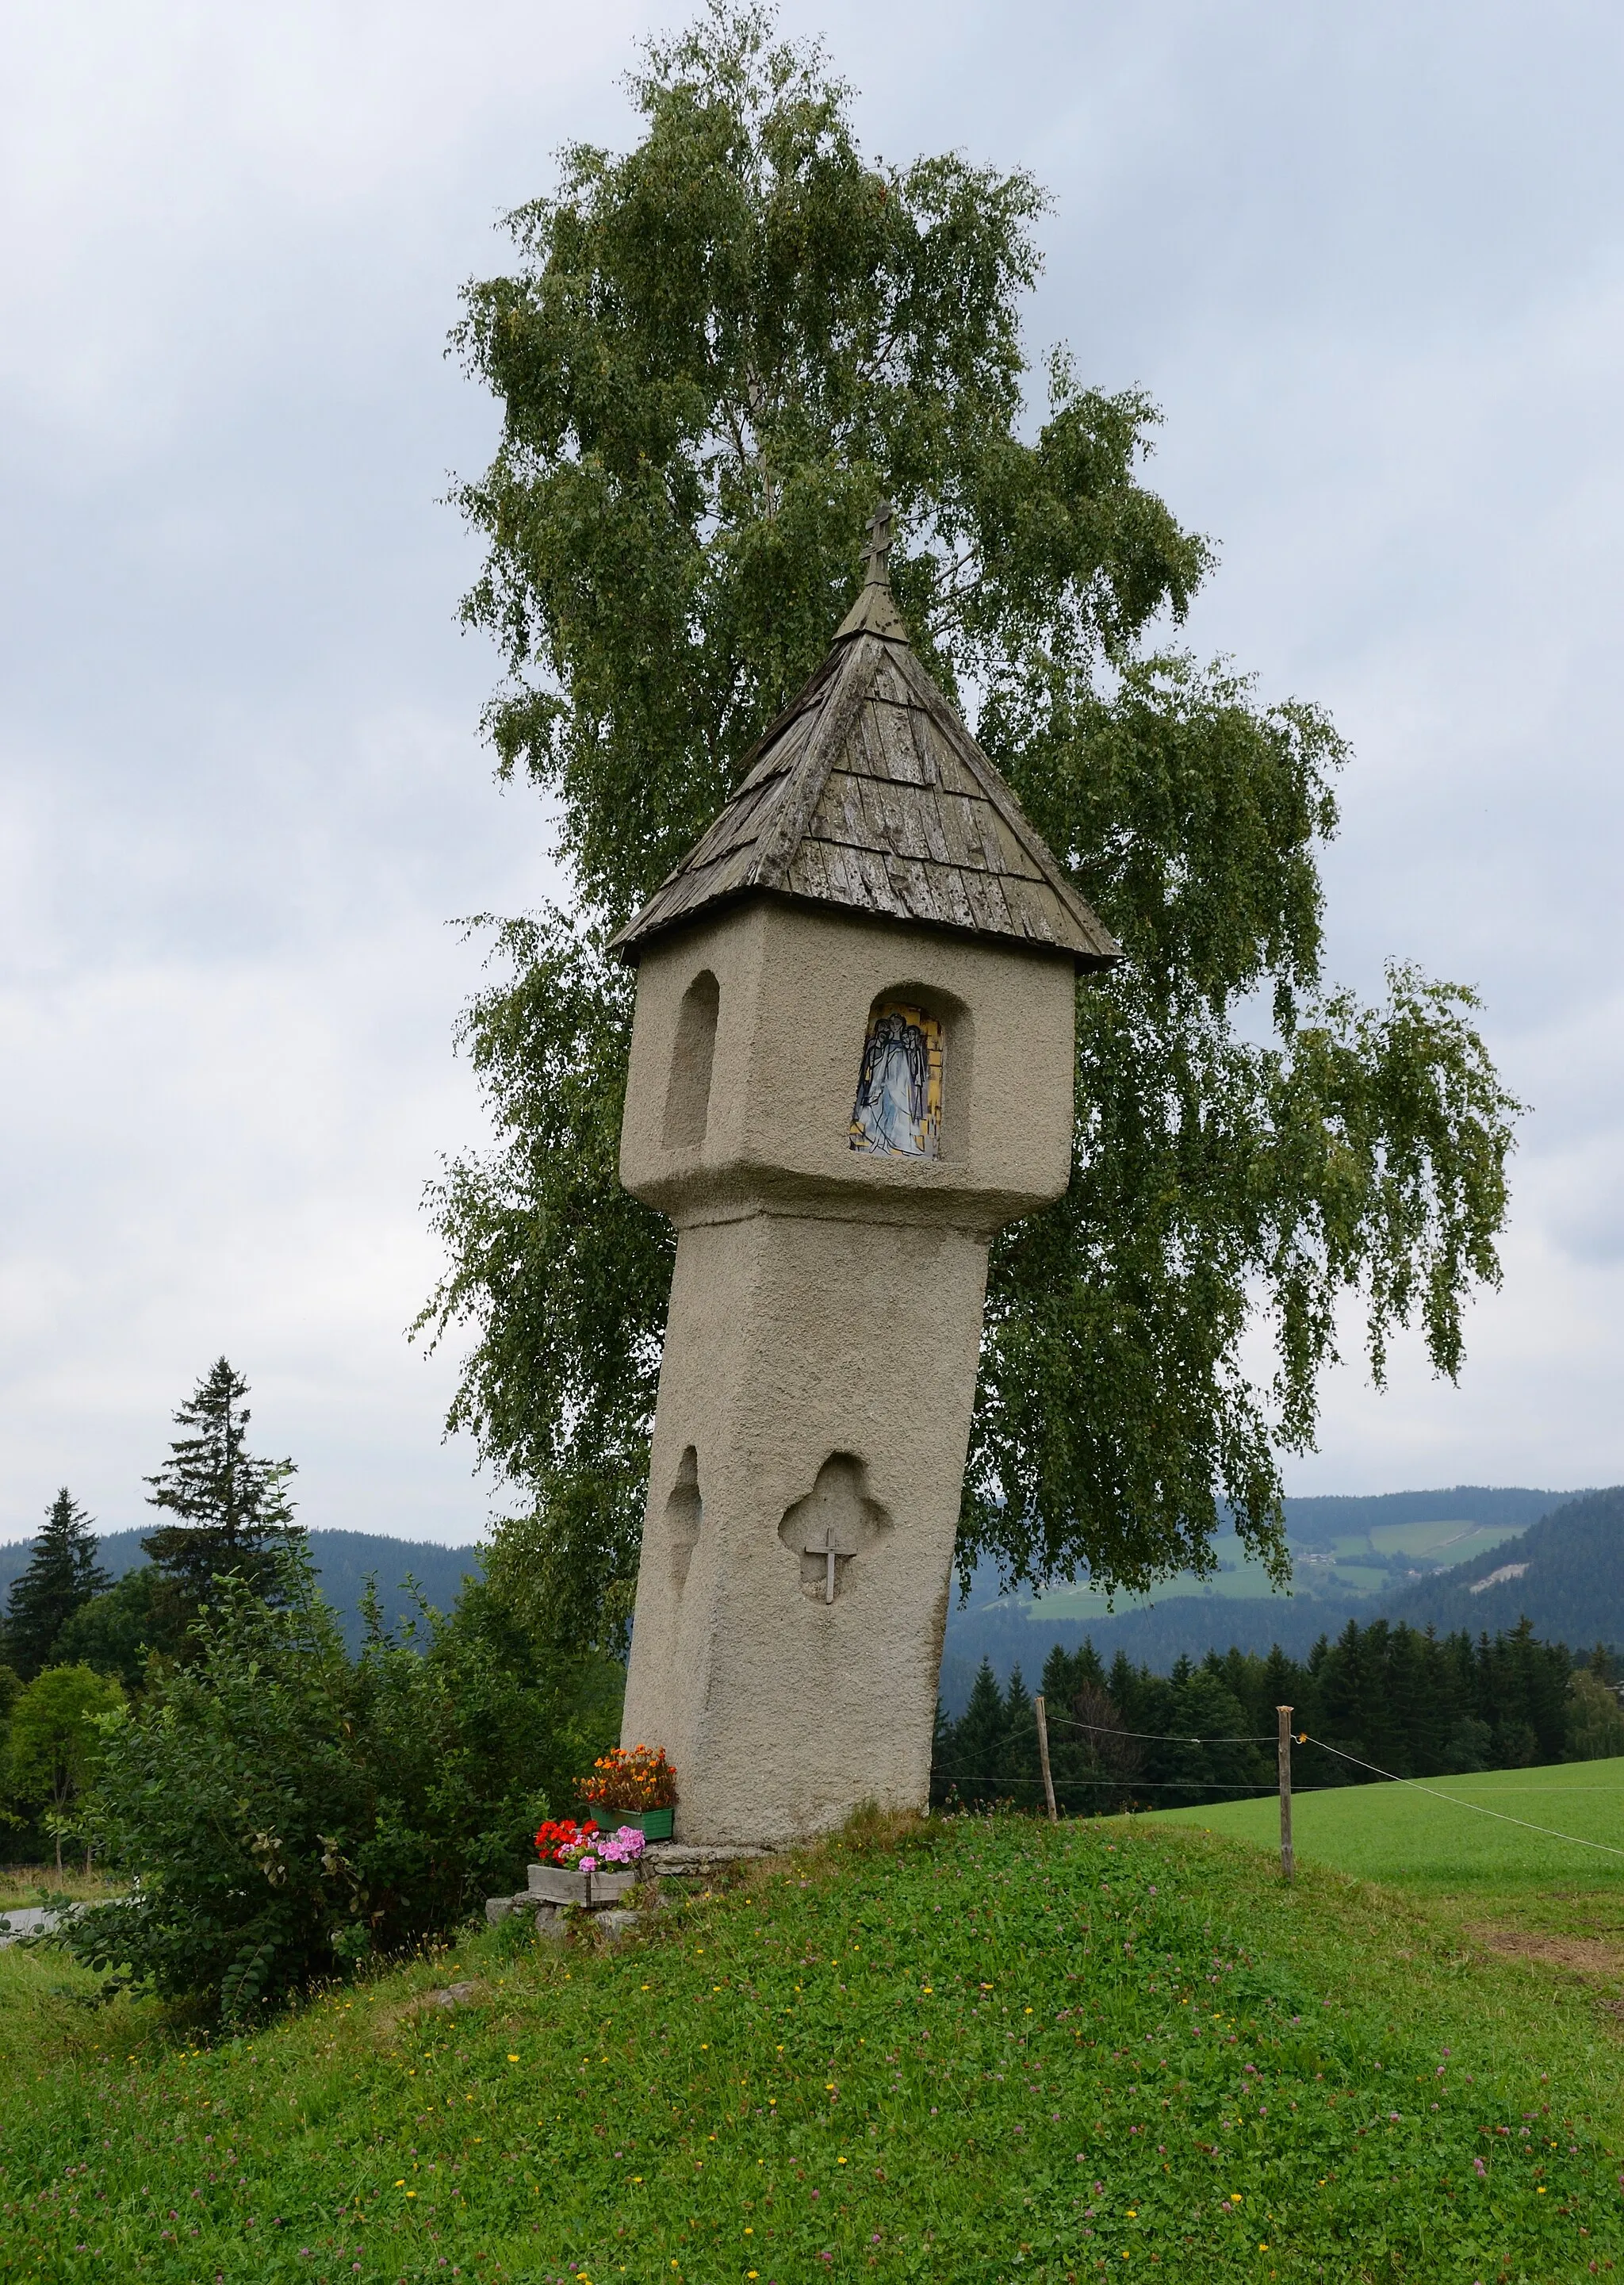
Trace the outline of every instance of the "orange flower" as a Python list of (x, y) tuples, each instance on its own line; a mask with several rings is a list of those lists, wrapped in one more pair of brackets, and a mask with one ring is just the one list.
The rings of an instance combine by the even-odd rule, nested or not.
[(581, 1781), (577, 1790), (583, 1802), (613, 1811), (671, 1807), (677, 1799), (675, 1775), (663, 1748), (652, 1748), (640, 1744), (629, 1748), (618, 1747), (595, 1761), (595, 1774)]

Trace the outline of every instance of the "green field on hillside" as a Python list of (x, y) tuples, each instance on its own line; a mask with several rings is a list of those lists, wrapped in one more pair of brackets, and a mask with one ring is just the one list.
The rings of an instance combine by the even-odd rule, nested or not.
[[(1522, 1526), (1480, 1525), (1466, 1519), (1379, 1524), (1366, 1531), (1339, 1535), (1331, 1545), (1293, 1546), (1294, 1593), (1308, 1599), (1329, 1593), (1375, 1597), (1404, 1583), (1407, 1574), (1370, 1559), (1411, 1558), (1424, 1567), (1451, 1567), (1520, 1535)], [(1109, 1598), (1086, 1582), (1048, 1589), (1040, 1598), (1013, 1599), (1039, 1618), (1087, 1621), (1189, 1598), (1253, 1600), (1272, 1592), (1264, 1567), (1251, 1559), (1233, 1532), (1217, 1537), (1213, 1549), (1221, 1567), (1206, 1581), (1183, 1574), (1158, 1586), (1152, 1596)], [(978, 1607), (1008, 1606), (1010, 1598), (993, 1596)]]
[[(1581, 1983), (1472, 1947), (1417, 1905), (1309, 1866), (1290, 1892), (1254, 1848), (1148, 1819), (1048, 1826), (1015, 1818), (884, 1828), (756, 1870), (729, 1890), (673, 1907), (620, 1951), (553, 1947), (510, 1922), (445, 1953), (322, 1996), (286, 2020), (214, 2043), (123, 2001), (96, 2010), (51, 1954), (3, 1954), (11, 2006), (31, 2014), (33, 2039), (7, 2041), (0, 2096), (0, 2274), (22, 2280), (150, 2279), (177, 2285), (482, 2279), (526, 2285), (803, 2285), (809, 2279), (1073, 2281), (1110, 2272), (1184, 2280), (1560, 2280), (1624, 2261), (1624, 2099), (1615, 2027)], [(434, 1996), (466, 1986), (454, 2011)]]
[[(1371, 1784), (1294, 1795), (1293, 1845), (1299, 1862), (1424, 1892), (1453, 1894), (1468, 1890), (1624, 1889), (1624, 1759), (1427, 1779), (1428, 1791), (1401, 1785)], [(1278, 1802), (1272, 1796), (1206, 1808), (1152, 1812), (1148, 1823), (1189, 1825), (1268, 1849), (1278, 1848)], [(1526, 1831), (1524, 1825), (1537, 1825), (1606, 1847), (1586, 1847)]]
[(1337, 1551), (1353, 1555), (1369, 1546), (1384, 1555), (1402, 1554), (1447, 1566), (1456, 1565), (1505, 1541), (1521, 1535), (1522, 1526), (1483, 1526), (1467, 1520), (1432, 1520), (1373, 1527), (1366, 1535), (1338, 1540)]
[[(1161, 1583), (1151, 1595), (1110, 1597), (1085, 1582), (1047, 1589), (1040, 1598), (988, 1596), (977, 1608), (1021, 1607), (1036, 1618), (1088, 1621), (1187, 1598), (1253, 1600), (1274, 1593), (1263, 1567), (1251, 1559), (1235, 1534), (1222, 1534), (1213, 1543), (1220, 1568), (1207, 1579), (1184, 1574)], [(1334, 1590), (1343, 1593), (1374, 1594), (1392, 1583), (1387, 1569), (1358, 1561), (1359, 1554), (1369, 1557), (1370, 1540), (1362, 1535), (1345, 1555), (1339, 1551), (1332, 1558), (1328, 1551), (1295, 1551), (1295, 1592), (1308, 1598)]]

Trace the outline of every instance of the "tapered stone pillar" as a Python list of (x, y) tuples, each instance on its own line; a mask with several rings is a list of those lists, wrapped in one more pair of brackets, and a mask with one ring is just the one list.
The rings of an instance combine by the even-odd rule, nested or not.
[(883, 511), (866, 586), (822, 670), (757, 748), (737, 795), (619, 942), (639, 972), (620, 1171), (629, 1190), (671, 1216), (679, 1233), (654, 1438), (623, 1736), (664, 1747), (679, 1773), (678, 1837), (702, 1842), (775, 1842), (836, 1826), (862, 1802), (911, 1808), (926, 1802), (940, 1656), (979, 1347), (989, 1238), (1002, 1224), (1063, 1192), (1071, 1168), (1076, 976), (1120, 956), (909, 648), (888, 593)]

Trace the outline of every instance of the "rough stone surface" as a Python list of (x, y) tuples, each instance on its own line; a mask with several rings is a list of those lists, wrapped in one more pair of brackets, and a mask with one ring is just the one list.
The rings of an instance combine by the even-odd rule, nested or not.
[[(640, 962), (619, 1171), (627, 1189), (671, 1216), (680, 1230), (747, 1216), (784, 1213), (967, 1231), (985, 1241), (999, 1227), (1064, 1191), (1071, 1172), (1075, 978), (1069, 959), (760, 899), (652, 945)], [(880, 1156), (851, 1149), (849, 1129), (871, 1007), (886, 996), (918, 1001), (942, 1020), (945, 1033), (941, 1150), (936, 1158)], [(717, 983), (717, 1012), (698, 1140), (666, 1140), (678, 1069), (684, 999), (704, 975)]]
[(506, 1918), (515, 1908), (515, 1899), (511, 1896), (489, 1896), (485, 1901), (484, 1910), (487, 1921), (495, 1926)]
[(637, 1911), (627, 1909), (610, 1909), (595, 1915), (594, 1925), (601, 1933), (606, 1942), (614, 1942), (636, 1930), (641, 1922), (643, 1915)]
[(673, 1842), (659, 1844), (647, 1850), (642, 1864), (643, 1879), (697, 1877), (733, 1863), (761, 1857), (769, 1852), (757, 1846), (702, 1846)]
[(464, 1981), (429, 1994), (428, 2003), (450, 2012), (479, 1996), (480, 1987), (475, 1982)]
[[(640, 967), (620, 1167), (627, 1189), (671, 1216), (679, 1234), (657, 1404), (623, 1739), (664, 1746), (679, 1775), (677, 1839), (734, 1853), (833, 1828), (864, 1802), (911, 1810), (926, 1804), (942, 1640), (978, 1353), (989, 1237), (1004, 1223), (1063, 1193), (1071, 1164), (1075, 975), (1071, 957), (759, 899), (648, 944)], [(885, 998), (922, 1006), (945, 1026), (940, 1156), (930, 1159), (852, 1150), (848, 1133), (871, 1008)], [(713, 1044), (684, 1013), (714, 1009)]]

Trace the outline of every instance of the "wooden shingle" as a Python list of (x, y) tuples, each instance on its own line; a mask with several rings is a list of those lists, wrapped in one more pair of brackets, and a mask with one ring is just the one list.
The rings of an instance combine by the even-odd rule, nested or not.
[(886, 571), (890, 511), (876, 517), (867, 583), (821, 667), (750, 753), (741, 785), (698, 843), (613, 942), (622, 958), (633, 964), (652, 938), (715, 907), (755, 894), (776, 895), (918, 924), (1068, 953), (1080, 970), (1117, 966), (1122, 953), (1022, 813), (1013, 793), (914, 654), (890, 596)]

